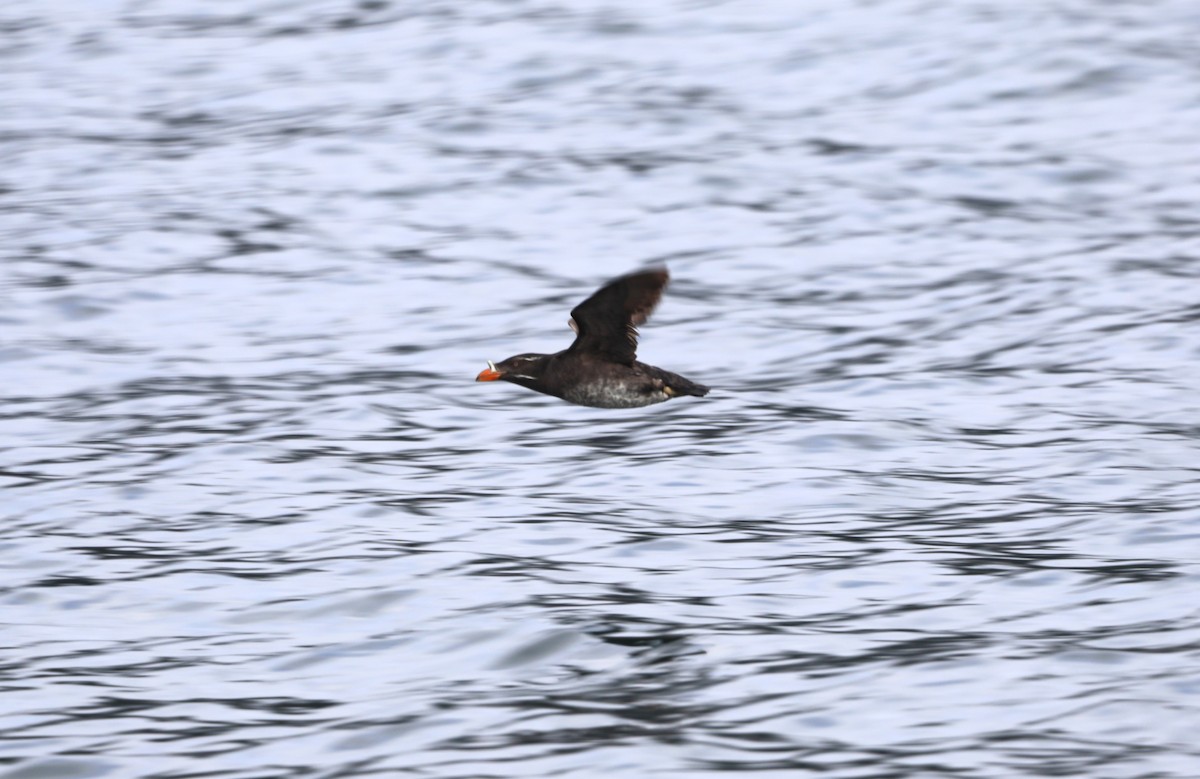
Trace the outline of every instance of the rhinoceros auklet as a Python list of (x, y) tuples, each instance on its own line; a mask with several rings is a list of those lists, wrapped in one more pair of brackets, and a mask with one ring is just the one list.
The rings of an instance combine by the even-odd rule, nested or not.
[(706, 396), (709, 388), (668, 371), (636, 361), (637, 326), (643, 324), (659, 301), (670, 276), (664, 267), (631, 273), (609, 282), (572, 310), (569, 324), (577, 335), (570, 347), (555, 354), (518, 354), (499, 363), (488, 362), (488, 368), (478, 374), (476, 381), (506, 381), (580, 405), (607, 408), (633, 408), (659, 403), (677, 396)]

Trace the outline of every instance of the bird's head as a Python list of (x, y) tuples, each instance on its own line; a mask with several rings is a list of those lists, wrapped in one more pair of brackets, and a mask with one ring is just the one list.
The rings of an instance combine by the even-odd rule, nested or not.
[(488, 368), (477, 375), (476, 381), (490, 381), (503, 380), (518, 384), (526, 385), (539, 380), (545, 365), (546, 355), (534, 354), (521, 354), (506, 359), (498, 363), (488, 362)]

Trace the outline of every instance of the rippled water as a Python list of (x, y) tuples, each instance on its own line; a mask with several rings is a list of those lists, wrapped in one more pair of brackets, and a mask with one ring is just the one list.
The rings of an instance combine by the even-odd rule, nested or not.
[[(0, 421), (2, 681), (0, 775), (8, 779), (417, 776), (1144, 777), (1186, 779), (1200, 775), (1200, 483), (1200, 81), (1200, 7), (1190, 0), (1043, 3), (496, 1), (29, 2), (0, 8)], [(485, 360), (565, 347), (567, 311), (607, 278), (652, 263), (668, 263), (675, 281), (643, 336), (640, 358), (714, 386), (712, 395), (629, 412), (579, 408), (513, 386), (472, 383)]]

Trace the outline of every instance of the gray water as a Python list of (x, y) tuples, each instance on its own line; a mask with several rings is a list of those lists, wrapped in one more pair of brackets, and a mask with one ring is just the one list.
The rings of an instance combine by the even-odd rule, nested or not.
[[(1200, 6), (1193, 1), (931, 2), (340, 1), (26, 0), (0, 7), (0, 623), (0, 774), (4, 779), (358, 777), (1055, 777), (1189, 779), (1200, 775), (1200, 142)], [(473, 383), (485, 360), (566, 347), (568, 310), (612, 275), (666, 263), (674, 280), (643, 336), (639, 358), (713, 386), (710, 397), (621, 412), (581, 408), (510, 385)]]

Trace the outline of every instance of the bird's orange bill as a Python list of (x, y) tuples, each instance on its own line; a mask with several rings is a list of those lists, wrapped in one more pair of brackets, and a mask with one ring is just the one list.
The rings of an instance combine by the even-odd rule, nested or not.
[(478, 374), (475, 381), (494, 381), (501, 378), (502, 374), (491, 367), (489, 367)]

